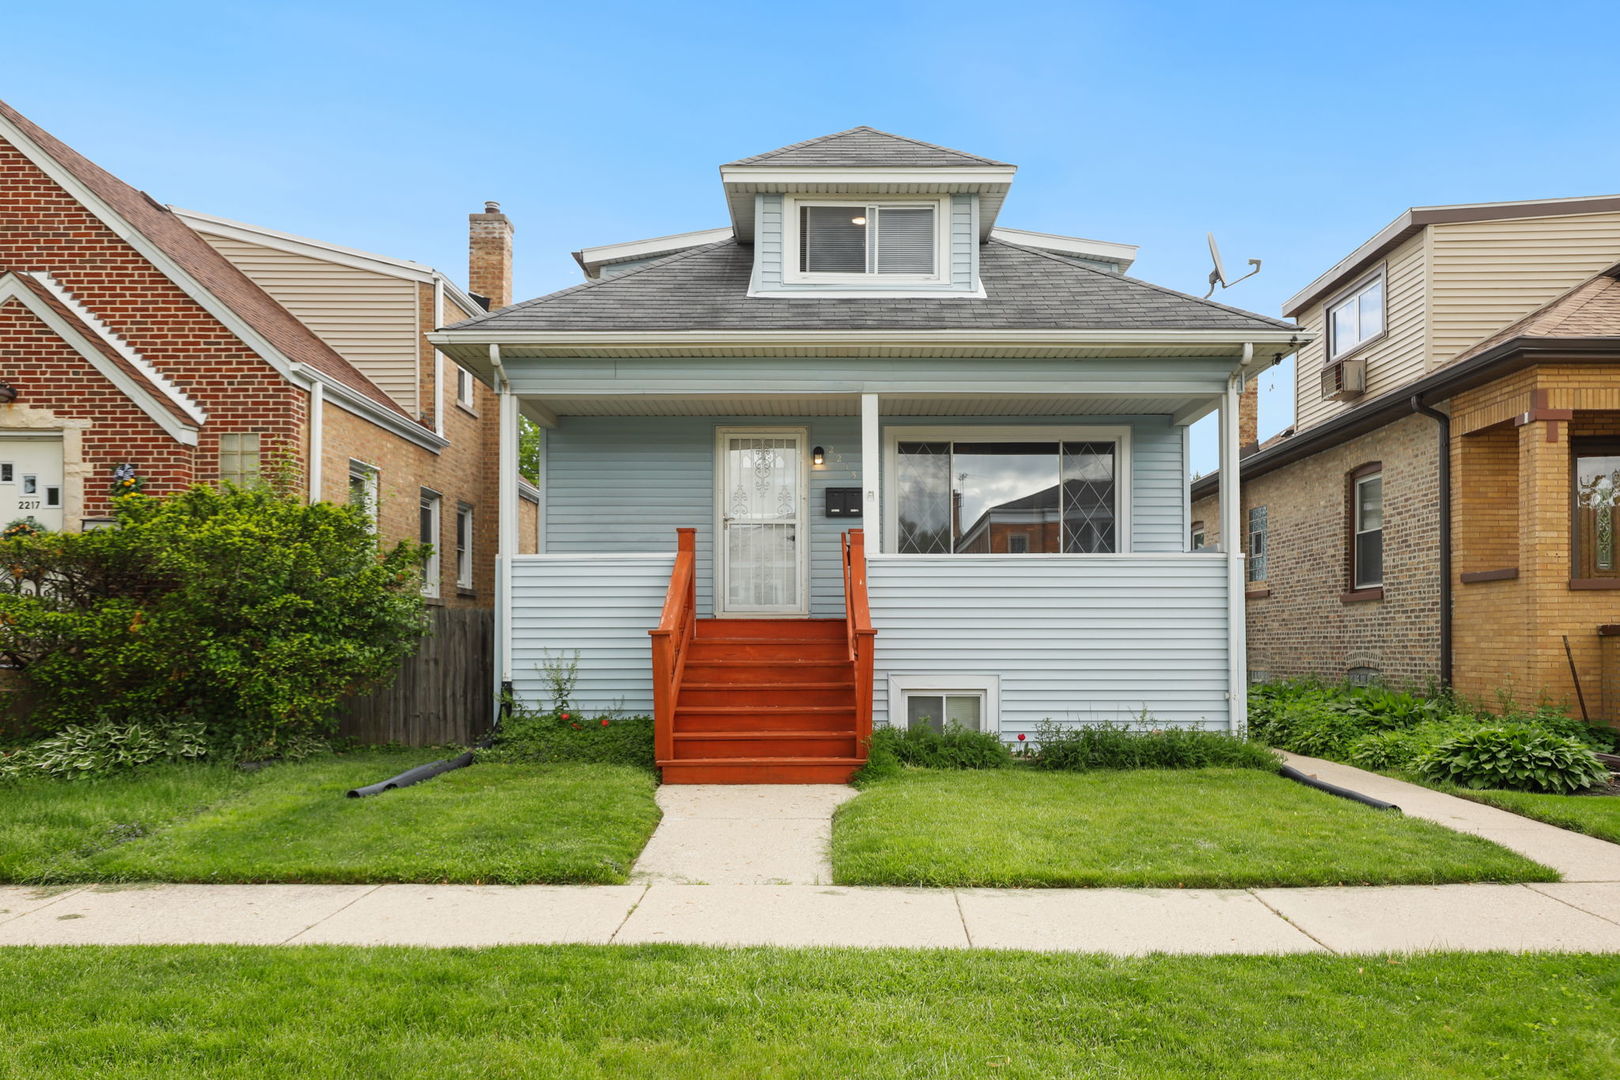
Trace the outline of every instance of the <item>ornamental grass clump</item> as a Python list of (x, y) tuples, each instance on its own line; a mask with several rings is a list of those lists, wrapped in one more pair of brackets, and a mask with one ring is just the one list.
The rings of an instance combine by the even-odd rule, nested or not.
[(1426, 779), (1473, 789), (1494, 788), (1569, 795), (1607, 781), (1609, 771), (1580, 739), (1556, 734), (1527, 724), (1499, 724), (1461, 733), (1439, 744), (1416, 760), (1413, 768)]
[(202, 725), (219, 751), (243, 758), (273, 757), (333, 731), (335, 708), (344, 697), (384, 683), (427, 629), (420, 574), (423, 549), (407, 542), (381, 549), (366, 512), (356, 507), (303, 501), (269, 486), (199, 487), (160, 498), (135, 493), (113, 499), (117, 527), (78, 533), (48, 533), (0, 540), (0, 653), (13, 666), (33, 705), (26, 719), (37, 731), (62, 732), (68, 725), (137, 723), (164, 734), (179, 725)]

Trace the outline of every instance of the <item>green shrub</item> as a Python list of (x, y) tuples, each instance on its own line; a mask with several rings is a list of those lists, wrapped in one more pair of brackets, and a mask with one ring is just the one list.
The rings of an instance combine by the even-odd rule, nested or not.
[(118, 527), (75, 534), (53, 533), (0, 540), (0, 565), (9, 568), (9, 591), (0, 592), (0, 654), (16, 668), (34, 704), (29, 720), (47, 732), (99, 720), (143, 724), (160, 731), (177, 724), (202, 724), (222, 747), (241, 757), (269, 757), (329, 731), (338, 701), (387, 680), (427, 627), (419, 571), (422, 548), (402, 543), (382, 553), (363, 510), (325, 503), (310, 505), (266, 487), (227, 487), (199, 487), (161, 499), (133, 494), (114, 499)]
[(1114, 769), (1181, 769), (1211, 767), (1237, 767), (1275, 770), (1279, 764), (1274, 754), (1257, 744), (1220, 732), (1188, 728), (1143, 729), (1104, 724), (1080, 726), (1059, 725), (1048, 722), (1042, 725), (1036, 736), (1038, 745), (1030, 763), (1037, 769), (1075, 771)]
[(1607, 779), (1608, 771), (1583, 742), (1526, 724), (1502, 724), (1482, 727), (1453, 736), (1419, 757), (1415, 763), (1416, 771), (1427, 779), (1472, 788), (1498, 788), (1559, 794), (1581, 791)]
[(651, 770), (657, 766), (653, 717), (647, 716), (587, 716), (568, 708), (543, 711), (516, 707), (497, 729), (492, 747), (478, 752), (479, 761), (527, 763), (578, 762), (637, 766)]
[(1347, 757), (1352, 763), (1368, 769), (1405, 771), (1413, 769), (1418, 759), (1449, 739), (1480, 727), (1479, 721), (1461, 715), (1442, 720), (1430, 721), (1402, 729), (1378, 731), (1362, 735), (1349, 745)]
[(210, 750), (204, 725), (196, 723), (174, 723), (161, 730), (142, 724), (104, 721), (91, 725), (68, 725), (56, 734), (0, 758), (0, 781), (39, 777), (87, 779), (132, 769), (155, 762), (171, 762), (204, 758)]
[(940, 732), (927, 727), (911, 728), (885, 727), (874, 729), (867, 748), (867, 762), (851, 781), (857, 788), (896, 774), (906, 767), (946, 769), (992, 769), (1009, 766), (1012, 760), (1007, 748), (996, 734), (971, 730), (952, 723)]

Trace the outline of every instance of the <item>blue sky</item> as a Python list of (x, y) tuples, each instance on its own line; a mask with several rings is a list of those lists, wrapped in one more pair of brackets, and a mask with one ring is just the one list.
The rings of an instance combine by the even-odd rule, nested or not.
[[(7, 50), (0, 95), (90, 157), (166, 202), (465, 272), (465, 214), (497, 198), (517, 225), (517, 295), (534, 296), (578, 281), (571, 249), (725, 224), (716, 168), (721, 162), (863, 123), (1012, 162), (1022, 167), (1001, 220), (1012, 226), (1142, 245), (1134, 276), (1200, 294), (1208, 267), (1204, 232), (1215, 231), (1230, 267), (1259, 256), (1264, 272), (1218, 298), (1265, 313), (1410, 205), (1620, 192), (1620, 117), (1613, 94), (1620, 3), (1429, 3), (937, 3), (869, 5), (482, 3), (478, 5), (363, 3), (34, 5), (7, 12), (8, 38), (35, 47)], [(1291, 418), (1291, 376), (1279, 369), (1262, 381), (1262, 434)], [(1194, 463), (1209, 467), (1212, 436), (1199, 431)]]

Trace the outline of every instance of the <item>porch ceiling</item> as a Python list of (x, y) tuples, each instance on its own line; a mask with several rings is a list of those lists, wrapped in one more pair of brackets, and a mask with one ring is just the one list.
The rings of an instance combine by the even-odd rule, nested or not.
[[(639, 416), (859, 416), (859, 394), (817, 394), (809, 395), (625, 395), (528, 397), (558, 417)], [(945, 416), (1008, 417), (1173, 414), (1186, 412), (1211, 403), (1214, 398), (1183, 395), (1060, 395), (965, 394), (959, 395), (880, 395), (879, 403), (882, 416)]]

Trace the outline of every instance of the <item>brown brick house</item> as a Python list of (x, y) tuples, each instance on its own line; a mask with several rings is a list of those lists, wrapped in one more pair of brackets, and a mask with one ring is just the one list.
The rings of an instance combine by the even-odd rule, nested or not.
[[(493, 462), (493, 397), (486, 386), (436, 352), (423, 335), (484, 308), (435, 269), (168, 207), (100, 168), (0, 102), (0, 417), (0, 524), (28, 516), (51, 528), (77, 530), (106, 521), (114, 475), (133, 474), (149, 493), (164, 493), (199, 482), (246, 480), (271, 469), (288, 471), (313, 499), (363, 498), (376, 509), (383, 538), (427, 539), (438, 549), (426, 591), (449, 607), (490, 605), (497, 513)], [(500, 274), (492, 273), (487, 291), (500, 289)]]
[[(1248, 653), (1251, 678), (1366, 678), (1407, 685), (1450, 683), (1467, 696), (1490, 703), (1504, 690), (1525, 704), (1543, 698), (1578, 708), (1577, 676), (1590, 714), (1613, 719), (1620, 703), (1600, 704), (1600, 626), (1620, 622), (1609, 491), (1620, 469), (1620, 197), (1424, 208), (1409, 211), (1290, 301), (1285, 309), (1318, 337), (1296, 357), (1296, 425), (1248, 452), (1241, 465), (1248, 587)], [(1195, 528), (1217, 543), (1211, 476), (1193, 484)], [(1563, 648), (1568, 636), (1576, 678)]]

